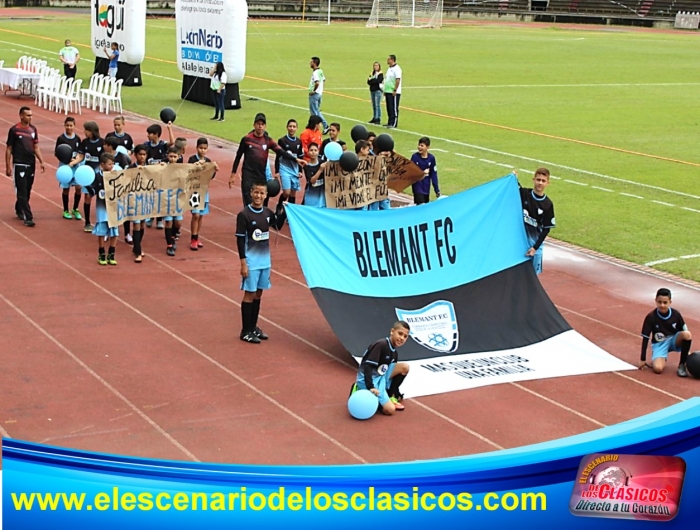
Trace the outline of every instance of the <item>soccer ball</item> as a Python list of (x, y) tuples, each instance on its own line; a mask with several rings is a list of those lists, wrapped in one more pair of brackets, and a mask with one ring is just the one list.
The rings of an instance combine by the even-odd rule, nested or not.
[(199, 192), (193, 192), (189, 200), (189, 204), (192, 209), (198, 209), (201, 205), (201, 200)]

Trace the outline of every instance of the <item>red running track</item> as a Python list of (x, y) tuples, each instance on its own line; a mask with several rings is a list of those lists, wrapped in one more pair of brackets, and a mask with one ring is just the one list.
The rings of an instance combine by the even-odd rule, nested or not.
[[(133, 263), (129, 248), (121, 240), (117, 248), (118, 267), (100, 267), (96, 262), (96, 237), (82, 232), (82, 223), (63, 219), (52, 151), (55, 139), (62, 131), (63, 115), (50, 113), (31, 104), (48, 168), (38, 176), (31, 201), (38, 225), (29, 229), (14, 217), (12, 181), (0, 177), (0, 241), (4, 253), (0, 266), (0, 364), (0, 435), (78, 449), (157, 458), (264, 464), (344, 464), (440, 458), (514, 447), (581, 433), (646, 414), (698, 394), (699, 381), (679, 379), (672, 368), (659, 376), (648, 371), (600, 374), (500, 385), (409, 400), (404, 413), (360, 423), (350, 418), (346, 410), (347, 392), (357, 367), (330, 330), (305, 284), (287, 228), (273, 243), (273, 288), (263, 298), (261, 318), (270, 340), (258, 346), (240, 343), (239, 269), (234, 232), (235, 213), (241, 208), (240, 190), (227, 187), (227, 175), (235, 152), (231, 144), (210, 138), (210, 156), (223, 167), (211, 190), (213, 213), (205, 218), (200, 252), (189, 251), (185, 229), (176, 258), (166, 256), (163, 232), (149, 228), (143, 243), (147, 255), (142, 264)], [(691, 329), (700, 329), (700, 300), (698, 287), (550, 243), (541, 280), (553, 300), (574, 328), (608, 351), (633, 364), (638, 360), (640, 322), (652, 307), (654, 291), (663, 285), (673, 288), (675, 306), (683, 311)], [(22, 101), (0, 96), (0, 126), (6, 131), (16, 120)], [(146, 119), (129, 115), (126, 129), (137, 141), (145, 138)], [(111, 130), (111, 118), (85, 110), (77, 124), (96, 118), (104, 132)], [(189, 155), (194, 151), (195, 133), (176, 129), (190, 140)], [(226, 125), (247, 132), (232, 116)]]

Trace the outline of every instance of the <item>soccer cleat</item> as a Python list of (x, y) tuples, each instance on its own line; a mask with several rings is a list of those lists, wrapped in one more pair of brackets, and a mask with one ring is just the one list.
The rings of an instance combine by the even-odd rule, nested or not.
[(64, 211), (63, 214), (63, 218), (65, 219), (69, 219), (69, 220), (73, 218), (73, 216), (70, 211)]
[(177, 250), (177, 242), (173, 242), (172, 248), (175, 250)]
[(260, 328), (256, 327), (253, 332), (255, 336), (261, 340), (268, 340), (269, 336), (263, 332)]
[(133, 243), (133, 239), (131, 235), (132, 234), (126, 234), (125, 238), (125, 242), (130, 245), (134, 244)]
[(213, 116), (215, 117), (210, 118), (210, 120), (217, 120), (218, 122), (219, 118), (218, 116)]
[(351, 388), (349, 396), (351, 396), (356, 392), (358, 391), (357, 383), (353, 383), (351, 386)]
[(149, 228), (151, 228), (153, 223), (153, 220), (151, 219), (147, 219), (145, 222), (146, 226)]
[(76, 209), (75, 208), (72, 212), (73, 218), (77, 220), (82, 220), (82, 216), (78, 210)]
[(181, 234), (180, 230), (176, 230), (178, 231), (173, 233), (173, 238), (178, 241), (181, 235)]
[(396, 411), (401, 411), (405, 410), (405, 406), (395, 397), (391, 397), (390, 400), (394, 405)]
[(198, 248), (203, 248), (203, 245), (200, 240), (197, 240), (197, 244)]
[(114, 254), (108, 254), (107, 257), (107, 262), (109, 265), (116, 266), (117, 264)]
[(226, 120), (223, 118), (221, 118), (217, 121), (223, 122)]
[(106, 255), (102, 254), (101, 253), (98, 257), (98, 264), (104, 266), (106, 266), (108, 262), (107, 263), (107, 259)]
[(134, 262), (139, 263), (141, 263), (143, 259), (144, 254), (141, 254), (134, 257)]
[(175, 256), (175, 250), (172, 246), (168, 246), (166, 250), (167, 255), (172, 257)]
[(31, 219), (25, 219), (24, 221), (24, 225), (28, 227), (33, 227), (35, 226), (35, 222)]
[(190, 249), (193, 251), (197, 251), (198, 249), (199, 248), (196, 240), (192, 240), (190, 245)]
[(90, 224), (86, 224), (84, 227), (84, 232), (88, 233), (92, 233), (94, 226)]
[(156, 228), (160, 230), (164, 229), (164, 222), (162, 221), (158, 221), (156, 225)]
[(245, 333), (241, 333), (240, 338), (242, 341), (255, 344), (258, 344), (262, 341), (252, 332), (249, 332)]
[(685, 364), (681, 364), (678, 366), (677, 375), (680, 377), (684, 377), (682, 378), (688, 377), (688, 373)]

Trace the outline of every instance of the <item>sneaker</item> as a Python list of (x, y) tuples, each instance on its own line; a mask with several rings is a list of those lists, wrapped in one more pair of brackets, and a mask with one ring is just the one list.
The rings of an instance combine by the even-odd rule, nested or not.
[(159, 221), (156, 225), (156, 228), (160, 230), (164, 229), (164, 223), (163, 221)]
[(268, 340), (269, 336), (263, 332), (260, 328), (256, 327), (253, 333), (258, 339), (263, 340)]
[(393, 129), (394, 129), (397, 127), (394, 125), (387, 124), (383, 126), (386, 128)]
[(680, 377), (684, 377), (682, 378), (688, 377), (688, 373), (685, 364), (681, 364), (678, 366), (677, 375)]
[(353, 383), (351, 386), (351, 388), (349, 396), (352, 396), (358, 390), (357, 383)]
[(134, 262), (139, 263), (141, 263), (143, 259), (144, 254), (140, 254), (140, 255), (134, 257)]
[(28, 227), (33, 227), (35, 226), (35, 222), (31, 219), (25, 219), (24, 221), (24, 225)]
[(116, 266), (117, 264), (114, 254), (108, 254), (107, 257), (107, 262), (109, 265)]
[(218, 118), (218, 121), (223, 122), (226, 120), (224, 118), (220, 118), (219, 120)]
[(98, 257), (98, 264), (104, 266), (106, 266), (108, 262), (107, 263), (107, 259), (106, 255), (102, 254), (101, 253)]
[(198, 248), (203, 248), (203, 245), (201, 241), (199, 240), (197, 240), (197, 244)]
[(82, 220), (82, 216), (78, 210), (76, 209), (75, 208), (72, 212), (73, 218), (77, 220)]
[(134, 244), (133, 243), (133, 239), (131, 234), (126, 234), (125, 239), (126, 243), (130, 245)]
[(173, 236), (175, 240), (179, 240), (181, 233), (179, 229), (178, 231), (173, 234)]
[(174, 242), (172, 246), (173, 250), (177, 250), (178, 246), (177, 248), (177, 242)]
[(153, 221), (152, 219), (148, 219), (145, 221), (146, 227), (151, 228), (153, 223)]
[(24, 221), (24, 215), (22, 213), (16, 212), (16, 215), (18, 219)]
[(63, 214), (63, 218), (65, 219), (69, 219), (69, 220), (73, 218), (73, 216), (70, 211), (64, 211)]
[(190, 245), (190, 249), (193, 251), (197, 251), (198, 249), (199, 248), (196, 240), (192, 240)]
[(210, 118), (210, 120), (214, 121), (214, 120), (218, 121), (219, 119), (219, 117), (217, 116), (213, 116), (215, 117)]
[(327, 135), (328, 134), (330, 129), (329, 128), (328, 126), (323, 129), (323, 135)]
[(241, 340), (249, 343), (258, 344), (262, 341), (252, 332), (248, 332), (246, 333), (241, 333), (240, 337), (240, 341)]
[(92, 233), (93, 229), (94, 228), (92, 224), (86, 224), (84, 227), (84, 232), (88, 233)]
[(395, 397), (391, 397), (390, 400), (394, 405), (396, 411), (401, 411), (405, 410), (405, 406)]
[(168, 246), (166, 250), (167, 255), (172, 257), (175, 256), (175, 250), (172, 246)]

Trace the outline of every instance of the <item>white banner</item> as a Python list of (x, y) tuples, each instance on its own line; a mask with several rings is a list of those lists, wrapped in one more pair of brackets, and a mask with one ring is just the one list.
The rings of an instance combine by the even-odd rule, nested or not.
[[(519, 348), (509, 350), (445, 356), (409, 361), (401, 361), (401, 350), (398, 351), (400, 362), (407, 362), (410, 366), (410, 372), (400, 389), (406, 398), (417, 397), (502, 383), (627, 370), (636, 370), (636, 367), (613, 356), (600, 348), (574, 330), (569, 330), (544, 341)], [(356, 362), (361, 362), (361, 357), (355, 357)]]
[(210, 69), (218, 62), (222, 62), (226, 71), (228, 83), (238, 83), (244, 78), (245, 70), (247, 23), (248, 9), (246, 0), (176, 0), (177, 51), (177, 59), (179, 70), (184, 74), (197, 77), (208, 77)]
[(97, 57), (106, 58), (104, 48), (111, 49), (112, 42), (118, 42), (120, 54), (119, 62), (137, 65), (143, 61), (145, 56), (146, 22), (146, 0), (92, 0), (91, 9), (91, 37), (93, 53)]

